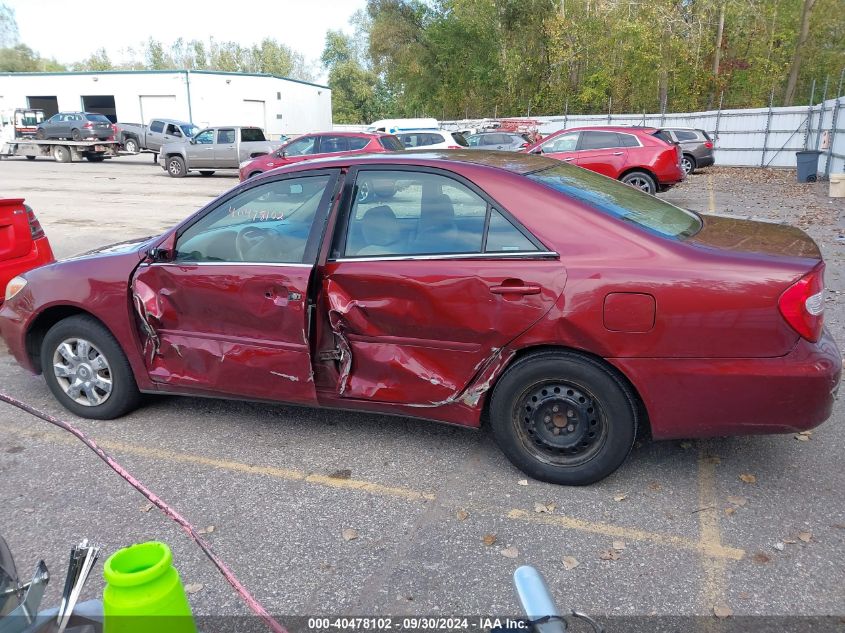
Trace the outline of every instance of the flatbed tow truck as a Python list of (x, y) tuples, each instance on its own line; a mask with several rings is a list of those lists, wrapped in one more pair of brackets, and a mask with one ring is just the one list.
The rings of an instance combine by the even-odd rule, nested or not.
[(58, 162), (70, 162), (85, 159), (91, 162), (100, 162), (110, 157), (118, 155), (119, 142), (112, 140), (105, 141), (97, 140), (39, 140), (34, 138), (35, 125), (43, 119), (43, 112), (39, 110), (17, 109), (2, 118), (0, 132), (0, 158), (8, 156), (24, 156), (31, 161), (40, 156), (51, 157)]

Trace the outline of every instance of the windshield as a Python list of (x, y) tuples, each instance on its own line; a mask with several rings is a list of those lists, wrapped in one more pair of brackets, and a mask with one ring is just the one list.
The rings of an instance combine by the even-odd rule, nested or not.
[(194, 125), (188, 124), (184, 124), (179, 126), (181, 130), (182, 130), (186, 137), (192, 137), (200, 131), (198, 127)]
[(570, 197), (586, 203), (604, 213), (638, 225), (645, 229), (662, 236), (678, 239), (689, 237), (698, 232), (702, 225), (700, 218), (695, 214), (670, 204), (635, 188), (590, 171), (563, 164), (526, 175), (528, 178), (561, 192)]

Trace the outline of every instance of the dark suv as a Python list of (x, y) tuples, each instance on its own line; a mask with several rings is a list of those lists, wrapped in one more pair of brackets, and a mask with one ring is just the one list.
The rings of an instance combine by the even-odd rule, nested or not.
[(39, 124), (36, 130), (36, 139), (70, 139), (77, 141), (92, 138), (107, 140), (114, 136), (114, 129), (110, 120), (102, 114), (85, 112), (60, 112), (49, 119)]
[(656, 135), (670, 142), (677, 143), (682, 151), (681, 165), (687, 175), (693, 173), (696, 168), (709, 166), (715, 164), (713, 141), (706, 131), (700, 129), (684, 128), (664, 128)]

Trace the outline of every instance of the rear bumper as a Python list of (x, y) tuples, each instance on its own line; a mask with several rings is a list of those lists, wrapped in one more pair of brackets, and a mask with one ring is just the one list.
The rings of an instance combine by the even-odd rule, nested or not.
[(696, 161), (696, 167), (704, 167), (711, 166), (715, 164), (715, 156), (711, 153), (700, 157), (698, 156), (694, 156)]
[(610, 359), (634, 384), (641, 396), (648, 412), (653, 436), (658, 439), (797, 432), (814, 428), (830, 417), (841, 377), (842, 359), (836, 343), (826, 330), (821, 338), (815, 345), (801, 338), (789, 354), (775, 358), (739, 359)]

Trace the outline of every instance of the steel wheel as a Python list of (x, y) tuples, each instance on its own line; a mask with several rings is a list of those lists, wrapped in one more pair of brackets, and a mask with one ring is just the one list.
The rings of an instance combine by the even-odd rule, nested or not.
[(523, 393), (516, 408), (522, 417), (518, 431), (524, 446), (535, 458), (552, 465), (575, 466), (590, 460), (602, 447), (607, 437), (607, 425), (605, 413), (598, 399), (583, 387), (567, 381), (555, 381), (532, 386)]
[(112, 394), (112, 377), (110, 364), (104, 354), (90, 341), (80, 338), (69, 338), (62, 341), (53, 354), (53, 371), (59, 385), (68, 397), (78, 404), (91, 407), (103, 404)]

